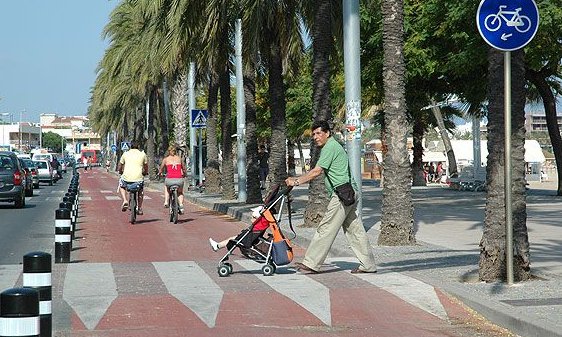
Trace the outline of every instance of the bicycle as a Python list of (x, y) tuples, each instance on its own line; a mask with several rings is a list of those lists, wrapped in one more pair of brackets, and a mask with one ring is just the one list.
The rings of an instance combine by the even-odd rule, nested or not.
[[(502, 25), (502, 19), (505, 21), (508, 27), (514, 27), (518, 32), (523, 33), (527, 32), (531, 27), (531, 20), (526, 16), (518, 14), (522, 8), (518, 8), (513, 11), (503, 10), (508, 7), (505, 5), (500, 5), (497, 13), (488, 15), (484, 20), (484, 24), (486, 29), (491, 32), (497, 31)], [(506, 15), (512, 15), (510, 20), (506, 16)]]
[(136, 217), (138, 210), (138, 194), (140, 190), (141, 186), (141, 184), (134, 182), (135, 183), (131, 183), (127, 184), (127, 188), (126, 188), (129, 194), (129, 201), (130, 219), (130, 223), (133, 224), (136, 222)]
[(169, 200), (170, 218), (170, 222), (177, 224), (178, 220), (178, 216), (180, 209), (179, 210), (178, 194), (178, 190), (179, 186), (175, 185), (173, 185), (168, 188), (170, 201)]

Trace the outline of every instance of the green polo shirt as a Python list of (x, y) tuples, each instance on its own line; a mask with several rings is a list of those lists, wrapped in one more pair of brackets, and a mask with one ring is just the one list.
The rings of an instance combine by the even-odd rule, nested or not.
[(350, 181), (348, 158), (347, 154), (342, 146), (331, 136), (330, 136), (321, 150), (320, 157), (316, 165), (320, 167), (324, 170), (326, 188), (330, 197), (333, 195), (334, 188)]

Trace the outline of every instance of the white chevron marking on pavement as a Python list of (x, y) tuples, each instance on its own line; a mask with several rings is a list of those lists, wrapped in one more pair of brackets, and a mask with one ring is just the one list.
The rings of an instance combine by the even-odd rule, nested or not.
[(434, 287), (409, 276), (394, 272), (373, 274), (354, 274), (366, 281), (395, 295), (405, 301), (443, 320), (448, 320), (447, 314), (435, 291)]
[(248, 270), (257, 270), (258, 272), (253, 274), (269, 286), (274, 290), (292, 300), (321, 320), (326, 325), (331, 326), (331, 309), (329, 289), (322, 284), (305, 275), (290, 273), (292, 274), (275, 274), (272, 276), (262, 276), (261, 269), (262, 265), (250, 260), (237, 260), (236, 262), (244, 268)]
[(64, 283), (63, 298), (73, 309), (88, 329), (91, 330), (95, 328), (113, 301), (118, 295), (112, 267), (110, 263), (86, 263), (82, 264), (68, 264)]
[(13, 288), (17, 280), (22, 272), (22, 265), (0, 265), (0, 292), (10, 288)]
[(224, 292), (195, 262), (189, 261), (176, 261), (172, 262), (153, 262), (154, 267), (167, 288), (169, 293), (176, 298), (197, 315), (210, 328), (214, 327)]
[(110, 195), (112, 196), (105, 196), (105, 199), (108, 200), (121, 200), (121, 197), (117, 196), (116, 196)]

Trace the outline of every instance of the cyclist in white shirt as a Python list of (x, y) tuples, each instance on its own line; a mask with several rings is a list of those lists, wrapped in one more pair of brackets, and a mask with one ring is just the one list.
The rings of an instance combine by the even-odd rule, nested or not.
[(118, 170), (121, 175), (119, 182), (121, 196), (123, 200), (122, 209), (123, 212), (127, 210), (129, 205), (128, 198), (127, 185), (133, 183), (137, 183), (141, 185), (138, 194), (138, 207), (137, 214), (142, 215), (144, 176), (148, 174), (148, 160), (146, 154), (138, 149), (138, 145), (134, 140), (131, 144), (131, 149), (122, 155), (119, 162)]

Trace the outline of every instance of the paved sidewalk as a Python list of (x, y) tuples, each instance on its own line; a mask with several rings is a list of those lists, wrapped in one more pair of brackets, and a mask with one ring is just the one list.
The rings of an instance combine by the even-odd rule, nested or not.
[[(363, 186), (363, 218), (374, 250), (380, 273), (403, 273), (433, 286), (456, 297), (493, 322), (521, 336), (562, 336), (562, 253), (562, 198), (556, 196), (556, 183), (531, 183), (527, 199), (529, 237), (531, 248), (531, 266), (535, 280), (510, 286), (500, 283), (489, 284), (478, 282), (479, 243), (482, 233), (485, 205), (485, 194), (481, 192), (460, 192), (436, 186), (413, 189), (417, 245), (405, 247), (382, 247), (376, 245), (379, 232), (382, 194), (381, 189), (373, 186)], [(242, 204), (234, 200), (223, 200), (218, 196), (191, 191), (186, 194), (188, 200), (204, 207), (227, 214), (242, 221), (249, 222), (251, 205)], [(307, 196), (307, 186), (300, 186), (292, 191), (294, 199), (292, 219), (298, 235), (294, 242), (307, 248), (315, 229), (301, 227)], [(354, 256), (343, 235), (340, 231), (332, 250), (332, 257)], [(161, 183), (151, 183), (151, 188), (161, 189)]]

